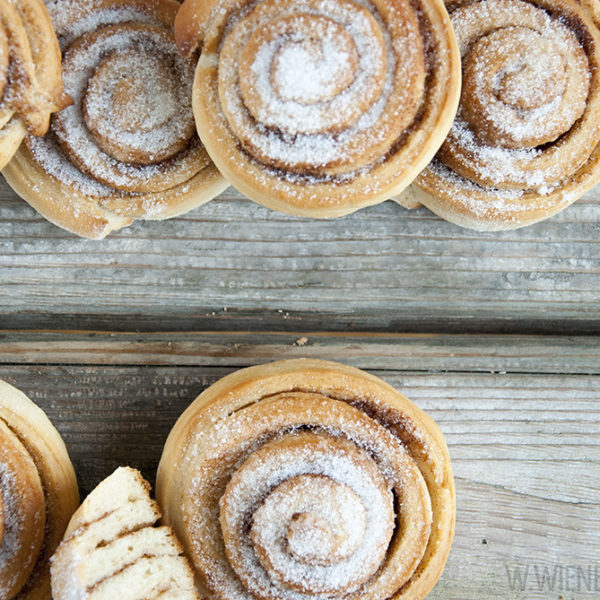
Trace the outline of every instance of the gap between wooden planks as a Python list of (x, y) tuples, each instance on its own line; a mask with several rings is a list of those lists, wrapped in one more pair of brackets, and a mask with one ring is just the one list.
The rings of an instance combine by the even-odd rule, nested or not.
[(135, 333), (121, 332), (22, 330), (0, 330), (0, 363), (20, 363), (118, 365), (223, 366), (242, 367), (278, 359), (306, 357), (342, 361), (361, 368), (383, 370), (477, 372), (486, 371), (531, 373), (600, 374), (600, 336), (475, 335), (313, 332), (224, 332), (220, 331)]
[(201, 390), (235, 368), (282, 358), (306, 356), (338, 360), (364, 368), (394, 385), (429, 413), (444, 430), (452, 456), (457, 483), (458, 505), (456, 541), (445, 573), (431, 596), (431, 600), (540, 599), (598, 600), (600, 591), (594, 588), (600, 580), (600, 530), (600, 339), (596, 337), (355, 334), (248, 332), (131, 333), (48, 331), (1, 331), (0, 336), (0, 377), (21, 388), (48, 413), (63, 435), (73, 459), (84, 495), (119, 463), (139, 467), (152, 481), (166, 435), (179, 415)]

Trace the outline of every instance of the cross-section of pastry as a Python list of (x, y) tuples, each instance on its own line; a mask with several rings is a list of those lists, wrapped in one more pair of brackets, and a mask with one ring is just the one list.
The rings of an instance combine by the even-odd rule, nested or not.
[(455, 514), (455, 490), (447, 447), (438, 426), (422, 411), (387, 383), (362, 371), (336, 363), (313, 360), (293, 360), (254, 367), (231, 374), (204, 391), (182, 415), (168, 438), (158, 470), (157, 495), (166, 522), (173, 526), (211, 599), (277, 600), (319, 598), (422, 599), (429, 593), (442, 573), (453, 537)]
[(3, 172), (9, 183), (19, 195), (55, 224), (85, 237), (99, 238), (138, 219), (164, 219), (183, 213), (211, 199), (226, 187), (226, 183), (210, 160), (195, 131), (191, 100), (194, 63), (179, 54), (172, 33), (174, 17), (180, 5), (174, 0), (55, 0), (47, 4), (63, 53), (63, 74), (66, 91), (72, 96), (74, 104), (54, 116), (48, 135), (43, 138), (28, 137), (26, 143)]
[(70, 519), (79, 502), (77, 482), (66, 448), (59, 434), (42, 411), (21, 392), (0, 380), (0, 599), (5, 600), (50, 600), (50, 557), (60, 542)]
[(5, 166), (17, 150), (27, 132), (33, 135), (44, 135), (48, 129), (50, 114), (66, 106), (71, 100), (63, 92), (60, 51), (50, 18), (42, 0), (3, 0), (0, 4), (0, 169)]
[(219, 169), (232, 184), (252, 200), (287, 213), (315, 217), (340, 216), (387, 199), (403, 190), (432, 158), (449, 130), (459, 98), (460, 63), (456, 41), (442, 0), (326, 0), (186, 0), (176, 20), (175, 35), (181, 50), (189, 54), (201, 48), (194, 84), (193, 105), (199, 135)]
[(97, 486), (84, 501), (71, 520), (64, 539), (52, 559), (52, 594), (54, 600), (144, 600), (156, 598), (163, 600), (198, 600), (192, 572), (187, 561), (182, 555), (182, 548), (169, 527), (154, 527), (160, 516), (158, 505), (149, 497), (150, 487), (137, 470), (121, 467)]
[(449, 8), (462, 55), (463, 87), (459, 112), (448, 137), (435, 159), (417, 179), (412, 197), (446, 219), (463, 226), (483, 230), (513, 229), (550, 217), (576, 200), (600, 180), (600, 3), (596, 0), (451, 0)]

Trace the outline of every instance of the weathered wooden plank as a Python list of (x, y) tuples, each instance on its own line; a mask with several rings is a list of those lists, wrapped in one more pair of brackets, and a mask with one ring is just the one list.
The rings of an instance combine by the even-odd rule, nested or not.
[[(458, 507), (456, 539), (445, 574), (431, 596), (435, 600), (478, 600), (495, 597), (513, 599), (598, 598), (597, 580), (600, 508), (600, 407), (600, 376), (542, 373), (449, 373), (394, 370), (370, 369), (404, 392), (433, 416), (446, 434), (457, 479)], [(140, 339), (144, 351), (134, 356), (142, 364), (129, 366), (52, 364), (0, 364), (0, 377), (20, 387), (48, 412), (64, 437), (73, 458), (84, 494), (117, 465), (127, 463), (140, 468), (152, 480), (166, 435), (179, 414), (203, 388), (233, 369), (214, 365), (142, 366), (152, 352)], [(448, 357), (439, 353), (436, 372), (444, 370)], [(267, 360), (267, 354), (255, 338), (255, 350)], [(160, 360), (167, 355), (164, 349), (155, 348)], [(40, 337), (40, 354), (49, 353)], [(491, 366), (495, 365), (496, 355), (487, 354)], [(530, 364), (527, 369), (542, 371)]]
[(139, 223), (101, 242), (81, 241), (49, 224), (12, 193), (2, 181), (0, 191), (0, 326), (25, 328), (40, 327), (145, 329), (234, 329), (258, 322), (270, 328), (290, 328), (287, 322), (306, 323), (309, 328), (400, 331), (600, 333), (600, 190), (596, 189), (567, 210), (544, 223), (513, 232), (483, 233), (468, 231), (442, 221), (424, 209), (408, 211), (390, 202), (332, 221), (316, 221), (282, 215), (249, 202), (230, 189), (218, 199), (182, 217), (161, 223)]
[(361, 334), (246, 332), (128, 333), (49, 331), (0, 331), (0, 364), (74, 364), (97, 365), (207, 366), (240, 367), (276, 359), (307, 357), (347, 362), (361, 368), (385, 370), (470, 372), (600, 374), (600, 337), (435, 335), (431, 334)]

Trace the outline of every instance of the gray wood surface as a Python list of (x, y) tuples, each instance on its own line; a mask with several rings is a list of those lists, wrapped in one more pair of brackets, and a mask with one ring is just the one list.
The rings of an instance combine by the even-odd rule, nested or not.
[(216, 200), (180, 218), (160, 223), (137, 223), (99, 243), (78, 239), (46, 222), (0, 182), (0, 376), (22, 389), (45, 409), (64, 436), (76, 466), (84, 495), (119, 464), (137, 466), (152, 480), (164, 441), (177, 417), (202, 389), (233, 369), (280, 358), (306, 356), (339, 360), (371, 371), (403, 391), (439, 421), (449, 443), (458, 485), (457, 536), (446, 571), (431, 600), (599, 600), (600, 584), (600, 188), (551, 220), (518, 231), (484, 234), (460, 229), (422, 209), (408, 211), (390, 202), (332, 221), (313, 221), (281, 215), (244, 200), (231, 189)]
[(100, 332), (33, 332), (3, 331), (0, 336), (0, 377), (19, 387), (45, 409), (63, 435), (76, 466), (84, 495), (117, 465), (127, 463), (140, 468), (152, 481), (164, 441), (176, 418), (203, 388), (237, 367), (284, 357), (313, 356), (335, 359), (364, 368), (390, 382), (427, 411), (441, 426), (449, 445), (457, 482), (458, 506), (456, 538), (447, 568), (431, 600), (477, 600), (499, 598), (506, 600), (597, 600), (600, 596), (600, 498), (600, 337), (479, 336), (463, 335), (331, 335), (305, 333), (218, 333), (109, 334)]
[(0, 182), (0, 326), (7, 328), (81, 328), (123, 330), (255, 329), (259, 326), (276, 330), (318, 329), (366, 331), (600, 334), (600, 188), (593, 191), (558, 216), (529, 228), (503, 233), (476, 233), (448, 224), (424, 209), (410, 211), (390, 202), (329, 222), (284, 216), (243, 199), (231, 188), (216, 200), (172, 221), (137, 223), (99, 243), (78, 239), (45, 221)]

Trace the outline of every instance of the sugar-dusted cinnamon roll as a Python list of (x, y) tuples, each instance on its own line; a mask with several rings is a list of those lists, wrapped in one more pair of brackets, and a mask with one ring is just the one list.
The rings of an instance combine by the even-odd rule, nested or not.
[(73, 468), (61, 437), (43, 412), (22, 393), (4, 382), (0, 381), (0, 599), (5, 600), (50, 600), (50, 581), (49, 562), (52, 554), (60, 542), (71, 516), (78, 504), (78, 488)]
[(134, 600), (156, 598), (163, 600), (199, 600), (190, 566), (182, 553), (182, 548), (170, 528), (153, 526), (160, 517), (158, 506), (149, 496), (150, 486), (136, 470), (122, 466), (104, 480), (92, 491), (72, 517), (64, 539), (52, 559), (51, 576), (53, 600)]
[(335, 217), (387, 199), (404, 189), (430, 160), (449, 130), (458, 102), (460, 73), (458, 49), (442, 0), (359, 0), (259, 0), (186, 0), (175, 22), (175, 36), (183, 53), (201, 47), (193, 90), (193, 107), (199, 134), (212, 158), (228, 180), (252, 200), (284, 212), (315, 217)]
[(458, 114), (447, 138), (433, 162), (417, 179), (416, 199), (443, 217), (460, 225), (482, 230), (512, 229), (544, 219), (563, 209), (600, 181), (600, 5), (597, 0), (452, 0), (449, 8), (461, 51), (463, 68), (463, 90)]
[(280, 600), (314, 598), (424, 599), (443, 571), (453, 536), (455, 511), (454, 483), (446, 443), (437, 425), (410, 401), (380, 379), (353, 368), (324, 361), (294, 359), (251, 368), (229, 375), (202, 393), (177, 422), (168, 439), (158, 470), (157, 497), (167, 523), (173, 526), (212, 598)]
[(70, 101), (63, 91), (61, 72), (61, 54), (49, 15), (42, 0), (3, 0), (0, 4), (0, 169), (5, 166), (17, 150), (27, 132), (37, 136), (46, 134), (51, 113), (65, 107)]
[(191, 101), (193, 62), (178, 53), (172, 34), (173, 21), (180, 5), (174, 0), (55, 0), (47, 4), (63, 51), (63, 73), (66, 91), (73, 97), (74, 104), (54, 116), (49, 133), (44, 139), (28, 138), (26, 144), (3, 172), (11, 186), (36, 209), (56, 224), (85, 237), (100, 238), (138, 218), (161, 219), (175, 216), (211, 199), (227, 186), (196, 136)]

